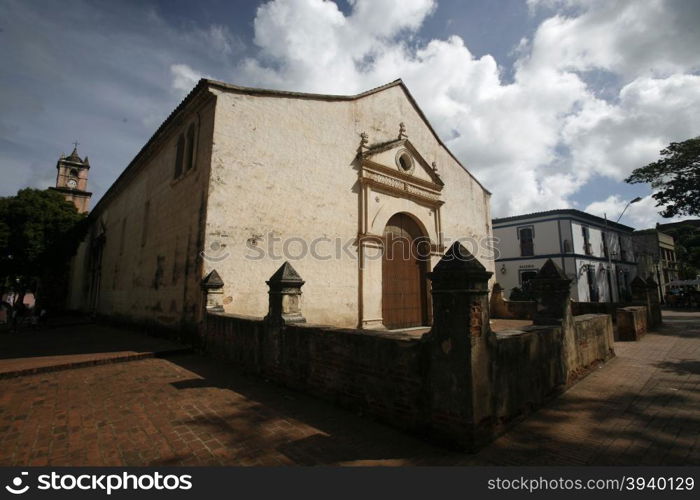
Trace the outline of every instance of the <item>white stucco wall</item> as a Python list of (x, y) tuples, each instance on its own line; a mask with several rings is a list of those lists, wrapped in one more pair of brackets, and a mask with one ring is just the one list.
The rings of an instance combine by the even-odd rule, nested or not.
[[(199, 286), (201, 275), (199, 253), (201, 249), (200, 228), (203, 224), (206, 195), (208, 183), (214, 108), (214, 100), (196, 102), (182, 111), (150, 146), (143, 157), (117, 185), (118, 189), (101, 203), (91, 215), (91, 227), (73, 262), (69, 301), (71, 308), (92, 311), (88, 251), (91, 237), (104, 231), (105, 235), (98, 300), (94, 312), (138, 322), (151, 322), (177, 328), (181, 323), (194, 322), (200, 309), (201, 293)], [(193, 122), (197, 130), (194, 168), (175, 181), (174, 174), (177, 138)], [(149, 207), (147, 219), (145, 215), (147, 202)]]
[[(334, 101), (312, 98), (252, 95), (224, 90), (218, 92), (204, 250), (212, 254), (204, 261), (205, 273), (215, 268), (225, 282), (224, 305), (227, 312), (258, 316), (266, 314), (268, 302), (266, 280), (288, 259), (304, 280), (302, 311), (309, 322), (346, 326), (360, 325), (361, 295), (356, 240), (360, 226), (360, 191), (356, 155), (362, 131), (369, 135), (369, 146), (396, 139), (400, 122), (404, 123), (410, 141), (428, 162), (436, 161), (444, 184), (440, 214), (445, 243), (464, 237), (479, 238), (490, 236), (489, 195), (449, 154), (439, 143), (398, 85), (356, 100)], [(431, 239), (436, 238), (435, 210), (390, 194), (377, 194), (368, 201), (370, 231), (381, 236), (386, 219), (398, 211), (410, 212), (429, 230)], [(299, 254), (304, 241), (308, 248), (316, 240), (325, 260)], [(376, 283), (379, 278), (375, 269), (362, 278)], [(381, 311), (381, 297), (374, 297), (370, 305)], [(268, 250), (273, 237), (277, 254), (274, 258)], [(487, 269), (494, 270), (493, 261), (481, 259)], [(265, 252), (249, 249), (253, 241)], [(289, 252), (285, 257), (281, 251), (286, 240)]]
[(500, 258), (521, 257), (520, 241), (518, 235), (518, 229), (528, 227), (533, 228), (533, 246), (535, 255), (559, 254), (561, 250), (559, 242), (559, 221), (555, 220), (539, 220), (533, 219), (532, 221), (516, 222), (505, 224), (501, 226), (495, 225), (493, 229), (494, 237), (498, 239), (497, 246)]

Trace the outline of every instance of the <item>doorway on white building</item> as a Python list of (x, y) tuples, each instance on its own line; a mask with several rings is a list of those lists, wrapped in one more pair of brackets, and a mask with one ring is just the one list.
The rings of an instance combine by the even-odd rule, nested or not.
[(402, 212), (391, 217), (387, 223), (383, 236), (384, 250), (382, 266), (382, 310), (384, 326), (389, 329), (398, 329), (428, 325), (428, 290), (426, 274), (428, 270), (429, 241), (424, 233), (412, 217)]

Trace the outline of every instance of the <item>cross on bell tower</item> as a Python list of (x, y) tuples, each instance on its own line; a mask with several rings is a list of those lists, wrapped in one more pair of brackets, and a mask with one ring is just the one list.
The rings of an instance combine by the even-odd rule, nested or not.
[(92, 193), (87, 191), (87, 183), (90, 166), (87, 155), (83, 160), (79, 155), (77, 149), (79, 143), (75, 140), (73, 152), (68, 156), (62, 154), (56, 165), (57, 171), (56, 186), (50, 188), (63, 194), (68, 201), (72, 201), (75, 205), (79, 212), (87, 212), (90, 198)]

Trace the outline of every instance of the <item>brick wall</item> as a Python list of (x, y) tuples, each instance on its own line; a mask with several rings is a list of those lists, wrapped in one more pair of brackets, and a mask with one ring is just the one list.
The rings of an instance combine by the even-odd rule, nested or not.
[(499, 367), (494, 372), (494, 388), (496, 413), (502, 425), (520, 415), (529, 413), (540, 406), (562, 386), (562, 328), (553, 326), (530, 326), (517, 330), (496, 333), (495, 354), (495, 366)]
[(423, 426), (425, 405), (425, 386), (427, 379), (426, 341), (422, 337), (384, 332), (375, 332), (300, 324), (291, 324), (281, 327), (271, 327), (258, 319), (220, 313), (208, 314), (206, 330), (202, 334), (202, 348), (211, 355), (234, 362), (239, 369), (265, 377), (287, 387), (320, 397), (355, 411), (363, 412), (405, 429), (419, 430)]

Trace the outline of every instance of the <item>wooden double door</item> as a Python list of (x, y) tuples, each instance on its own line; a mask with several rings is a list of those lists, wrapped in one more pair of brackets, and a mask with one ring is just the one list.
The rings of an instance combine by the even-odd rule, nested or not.
[(408, 215), (400, 213), (390, 218), (384, 231), (384, 250), (382, 268), (382, 301), (383, 323), (389, 329), (409, 328), (428, 324), (428, 288), (426, 274), (428, 270), (429, 242), (416, 222)]

